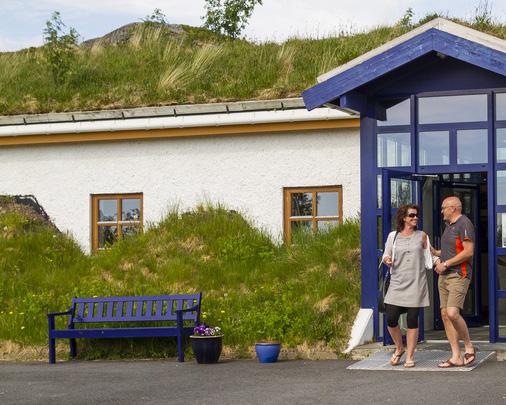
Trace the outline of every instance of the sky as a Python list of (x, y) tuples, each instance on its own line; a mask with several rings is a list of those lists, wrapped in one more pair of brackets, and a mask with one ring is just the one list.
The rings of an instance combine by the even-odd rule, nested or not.
[[(429, 13), (436, 12), (471, 20), (477, 7), (484, 4), (484, 0), (307, 0), (263, 0), (263, 5), (257, 6), (244, 33), (246, 38), (257, 41), (282, 41), (289, 37), (320, 37), (343, 31), (356, 32), (380, 25), (391, 24), (399, 20), (408, 8), (413, 8), (415, 21)], [(103, 35), (125, 24), (138, 21), (150, 14), (158, 7), (165, 14), (169, 23), (201, 26), (205, 0), (0, 0), (0, 51), (12, 51), (31, 46), (38, 46), (43, 43), (42, 32), (46, 22), (54, 11), (59, 11), (64, 22), (67, 26), (76, 28), (82, 39), (88, 39)], [(494, 20), (506, 22), (506, 0), (488, 0)]]

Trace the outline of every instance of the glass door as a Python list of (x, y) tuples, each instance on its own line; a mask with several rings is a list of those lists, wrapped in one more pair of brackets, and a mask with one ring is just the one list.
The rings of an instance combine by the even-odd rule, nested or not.
[[(383, 242), (387, 239), (389, 233), (396, 228), (395, 223), (395, 216), (399, 207), (408, 204), (417, 204), (420, 208), (420, 217), (422, 214), (422, 192), (424, 179), (406, 172), (382, 169), (382, 205), (382, 232)], [(423, 311), (420, 311), (419, 327), (419, 341), (424, 341), (424, 324)], [(383, 328), (384, 344), (388, 345), (393, 343), (386, 327), (386, 319), (383, 317)], [(383, 266), (383, 271), (385, 275), (387, 271), (386, 266)], [(419, 217), (419, 223), (423, 224), (423, 218)]]

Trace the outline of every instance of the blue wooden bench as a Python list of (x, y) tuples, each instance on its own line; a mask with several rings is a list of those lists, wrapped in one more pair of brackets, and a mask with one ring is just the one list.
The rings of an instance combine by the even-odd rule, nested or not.
[[(186, 295), (142, 296), (83, 298), (72, 298), (72, 305), (67, 312), (48, 313), (49, 361), (52, 365), (56, 361), (55, 348), (55, 339), (70, 339), (70, 354), (71, 358), (76, 358), (76, 338), (125, 338), (148, 337), (177, 337), (178, 361), (184, 362), (184, 336), (192, 335), (194, 326), (199, 324), (200, 313), (201, 293)], [(57, 316), (69, 316), (67, 329), (55, 329), (55, 320)], [(160, 326), (144, 326), (132, 327), (130, 323), (141, 322), (152, 322), (166, 322), (171, 324)], [(104, 327), (97, 325), (82, 328), (81, 324), (128, 323), (128, 325), (117, 324), (117, 327)], [(183, 321), (194, 321), (190, 326), (185, 326)]]

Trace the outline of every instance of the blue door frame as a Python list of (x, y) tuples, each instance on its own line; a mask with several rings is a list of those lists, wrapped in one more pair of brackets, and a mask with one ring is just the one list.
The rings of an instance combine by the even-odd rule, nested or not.
[[(506, 247), (498, 247), (496, 241), (496, 225), (498, 213), (506, 213), (506, 205), (496, 205), (496, 170), (506, 170), (506, 163), (496, 163), (496, 128), (506, 128), (506, 121), (496, 121), (494, 94), (499, 93), (506, 93), (506, 89), (495, 89), (497, 90), (457, 91), (411, 95), (411, 125), (401, 127), (377, 127), (376, 120), (365, 116), (361, 116), (360, 138), (361, 154), (361, 202), (362, 290), (361, 307), (374, 309), (374, 337), (381, 342), (384, 335), (380, 329), (380, 321), (377, 307), (378, 283), (376, 272), (379, 252), (382, 246), (382, 241), (378, 240), (378, 233), (370, 231), (378, 227), (378, 217), (383, 214), (377, 199), (371, 198), (371, 190), (378, 189), (378, 176), (382, 169), (377, 169), (377, 132), (404, 132), (409, 128), (411, 135), (411, 166), (391, 168), (404, 174), (441, 174), (481, 172), (487, 172), (488, 214), (488, 276), (489, 298), (489, 342), (506, 342), (506, 336), (499, 336), (497, 309), (500, 298), (506, 301), (506, 290), (501, 291), (497, 290), (497, 255), (506, 256)], [(457, 164), (454, 160), (444, 166), (419, 166), (418, 161), (418, 133), (421, 126), (416, 123), (418, 97), (452, 95), (479, 94), (488, 95), (488, 122), (478, 123), (438, 124), (430, 126), (432, 130), (448, 128), (455, 134), (456, 129), (467, 129), (486, 128), (488, 132), (488, 162), (484, 164)]]
[[(382, 169), (382, 234), (383, 240), (387, 239), (388, 235), (391, 231), (392, 218), (396, 215), (397, 208), (391, 206), (392, 196), (391, 184), (394, 179), (410, 181), (415, 187), (411, 189), (411, 194), (410, 198), (412, 203), (420, 206), (419, 217), (419, 223), (423, 224), (422, 192), (423, 188), (424, 178), (417, 177), (403, 171), (399, 171), (387, 169)], [(385, 315), (383, 315), (383, 335), (385, 344), (392, 344), (393, 342), (387, 328)], [(419, 342), (424, 340), (424, 311), (420, 311), (419, 320), (420, 325), (418, 338)], [(383, 276), (387, 271), (386, 266), (383, 266)], [(379, 249), (378, 254), (383, 254)], [(378, 258), (381, 260), (381, 256)]]

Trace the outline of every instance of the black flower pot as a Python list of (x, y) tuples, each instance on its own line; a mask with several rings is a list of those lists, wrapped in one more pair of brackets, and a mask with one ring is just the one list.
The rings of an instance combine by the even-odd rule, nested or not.
[(208, 364), (217, 363), (219, 359), (222, 349), (222, 339), (223, 335), (218, 336), (190, 336), (191, 339), (193, 352), (195, 356), (197, 363), (202, 364)]

